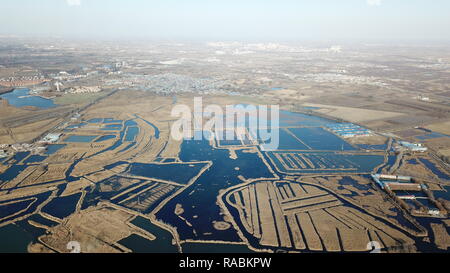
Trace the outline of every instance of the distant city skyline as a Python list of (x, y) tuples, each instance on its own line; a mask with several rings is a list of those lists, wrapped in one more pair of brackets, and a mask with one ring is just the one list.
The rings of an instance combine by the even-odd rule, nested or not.
[(267, 40), (274, 41), (297, 40), (330, 40), (391, 41), (428, 41), (433, 42), (450, 41), (450, 17), (447, 13), (450, 9), (450, 0), (320, 0), (316, 1), (296, 0), (162, 0), (17, 0), (2, 0), (1, 7), (4, 12), (0, 18), (0, 35), (11, 35), (29, 37), (46, 37), (55, 36), (67, 38), (130, 39), (227, 40)]

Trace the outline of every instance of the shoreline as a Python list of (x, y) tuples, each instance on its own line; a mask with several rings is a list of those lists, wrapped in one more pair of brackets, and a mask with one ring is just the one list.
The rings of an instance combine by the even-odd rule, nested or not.
[(16, 89), (14, 88), (10, 88), (4, 87), (6, 88), (0, 87), (0, 95), (2, 95), (10, 93), (14, 91)]

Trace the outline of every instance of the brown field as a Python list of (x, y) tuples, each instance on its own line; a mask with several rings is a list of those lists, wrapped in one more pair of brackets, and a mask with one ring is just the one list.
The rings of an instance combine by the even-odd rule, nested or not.
[(450, 135), (450, 121), (446, 121), (448, 122), (437, 123), (429, 125), (426, 126), (427, 129), (434, 131), (439, 133), (446, 134)]
[(375, 135), (373, 136), (357, 137), (349, 138), (347, 141), (352, 144), (360, 144), (377, 145), (381, 145), (386, 143), (388, 139), (387, 137), (379, 135)]
[[(66, 171), (75, 160), (82, 159), (69, 174), (76, 179), (66, 187), (61, 196), (68, 196), (78, 192), (85, 194), (87, 188), (97, 184), (102, 192), (114, 191), (111, 185), (99, 182), (115, 177), (119, 181), (117, 190), (129, 189), (113, 197), (115, 199), (136, 189), (142, 180), (145, 187), (120, 202), (121, 209), (111, 204), (104, 204), (74, 213), (57, 226), (49, 229), (49, 233), (41, 237), (39, 242), (29, 247), (32, 252), (67, 252), (66, 246), (68, 241), (76, 240), (82, 243), (83, 252), (127, 252), (131, 251), (116, 242), (134, 233), (151, 240), (154, 236), (131, 225), (129, 221), (139, 213), (146, 211), (151, 207), (169, 200), (185, 187), (174, 182), (127, 176), (124, 172), (129, 164), (134, 162), (149, 163), (161, 158), (178, 159), (181, 141), (172, 141), (169, 128), (176, 118), (170, 117), (172, 98), (156, 96), (144, 92), (123, 91), (106, 98), (81, 112), (83, 121), (93, 118), (110, 118), (136, 121), (140, 130), (135, 139), (136, 144), (127, 150), (122, 150), (130, 145), (127, 141), (113, 150), (93, 156), (98, 152), (110, 147), (116, 140), (111, 140), (99, 143), (72, 143), (46, 159), (47, 167), (30, 166), (11, 181), (3, 185), (1, 190), (14, 189), (9, 193), (0, 191), (0, 200), (7, 200), (11, 198), (26, 197), (50, 190), (55, 194), (58, 183), (43, 184), (50, 181), (64, 180)], [(353, 177), (359, 185), (369, 187), (365, 192), (352, 185), (339, 186), (341, 176), (321, 178), (312, 177), (299, 180), (271, 182), (263, 181), (242, 185), (227, 195), (228, 203), (239, 211), (239, 219), (233, 220), (242, 223), (244, 234), (258, 239), (261, 247), (281, 247), (294, 251), (366, 251), (368, 242), (375, 239), (381, 242), (387, 252), (396, 247), (407, 248), (415, 243), (406, 232), (413, 233), (395, 220), (396, 213), (391, 203), (379, 192), (371, 187), (371, 182), (361, 177)], [(401, 113), (338, 106), (320, 105), (324, 114), (346, 119), (353, 116), (352, 122), (374, 122), (378, 119), (389, 119), (402, 116)], [(39, 120), (15, 127), (10, 130), (0, 127), (0, 138), (6, 141), (25, 140), (43, 133), (63, 121), (63, 117)], [(204, 104), (226, 105), (244, 101), (242, 97), (212, 96), (204, 99)], [(63, 139), (69, 135), (103, 135), (111, 133), (100, 130), (99, 126), (91, 125), (66, 134)], [(384, 144), (388, 138), (377, 136), (351, 139), (352, 144)], [(232, 228), (227, 222), (212, 222), (212, 226), (218, 231)], [(177, 102), (192, 106), (193, 100), (187, 96), (179, 96)], [(175, 212), (180, 219), (191, 225), (183, 216), (183, 208), (180, 203)], [(24, 122), (23, 116), (35, 112), (19, 109), (20, 119), (13, 122)], [(404, 164), (399, 172), (422, 172)], [(151, 122), (160, 129), (160, 138), (156, 138), (154, 128), (145, 121)], [(364, 209), (367, 213), (345, 204), (343, 197), (354, 205)], [(120, 161), (125, 163), (109, 170), (104, 167)], [(287, 97), (296, 93), (292, 90), (284, 90), (280, 92)], [(235, 151), (230, 151), (230, 158), (237, 158)], [(257, 152), (255, 148), (247, 151)], [(241, 176), (241, 180), (246, 183), (245, 178)], [(151, 217), (151, 212), (145, 216)], [(399, 229), (406, 231), (402, 234)]]
[(136, 216), (125, 210), (121, 210), (105, 205), (100, 204), (96, 207), (91, 207), (78, 213), (73, 214), (60, 225), (49, 229), (48, 234), (39, 238), (40, 244), (44, 245), (48, 248), (60, 252), (65, 253), (69, 252), (66, 245), (71, 241), (76, 241), (80, 243), (82, 252), (89, 253), (106, 253), (129, 252), (131, 251), (116, 243), (132, 234), (137, 234), (149, 240), (154, 240), (155, 236), (139, 228), (128, 223)]
[(439, 153), (445, 156), (450, 156), (450, 149), (443, 149), (445, 150), (440, 150)]
[(326, 251), (366, 251), (368, 242), (373, 238), (369, 234), (378, 236), (383, 243), (383, 247), (387, 249), (400, 246), (407, 247), (413, 245), (414, 241), (397, 230), (390, 227), (372, 216), (364, 214), (353, 208), (345, 205), (333, 195), (317, 187), (294, 182), (279, 181), (281, 182), (258, 182), (249, 184), (231, 192), (225, 196), (228, 203), (239, 211), (240, 219), (233, 219), (242, 223), (246, 233), (258, 239), (261, 246), (292, 248), (297, 250)]
[(318, 107), (322, 109), (317, 110), (313, 110), (316, 112), (345, 120), (356, 123), (367, 122), (369, 121), (385, 119), (402, 116), (402, 113), (394, 112), (382, 111), (370, 110), (358, 108), (344, 107), (340, 106), (326, 105), (319, 104), (305, 103), (304, 106), (313, 107)]
[(442, 224), (438, 224), (432, 223), (431, 226), (434, 233), (435, 243), (437, 247), (443, 250), (447, 250), (450, 246), (450, 236), (447, 231), (444, 225)]

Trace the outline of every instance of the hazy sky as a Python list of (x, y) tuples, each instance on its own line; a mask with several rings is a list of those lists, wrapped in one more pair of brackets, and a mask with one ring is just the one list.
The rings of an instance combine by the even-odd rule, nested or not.
[(269, 40), (302, 40), (306, 39), (321, 40), (421, 40), (429, 41), (450, 40), (450, 0), (445, 0), (0, 0), (0, 35), (40, 36), (59, 36), (81, 38), (128, 38), (171, 39), (244, 40), (264, 39)]

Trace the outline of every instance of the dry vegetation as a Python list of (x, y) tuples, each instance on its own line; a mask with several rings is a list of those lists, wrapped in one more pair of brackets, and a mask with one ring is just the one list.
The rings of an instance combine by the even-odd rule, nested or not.
[[(91, 207), (78, 213), (74, 214), (65, 220), (63, 224), (57, 226), (49, 229), (49, 234), (39, 238), (39, 242), (49, 248), (58, 252), (66, 253), (70, 251), (67, 248), (67, 244), (72, 241), (76, 241), (80, 243), (82, 252), (89, 253), (107, 253), (128, 252), (129, 250), (116, 243), (132, 234), (137, 234), (150, 240), (154, 240), (155, 236), (129, 223), (136, 215), (127, 211), (118, 209), (101, 204), (96, 207)], [(36, 249), (33, 246), (31, 250)]]
[(408, 247), (414, 244), (413, 240), (397, 230), (392, 228), (371, 216), (344, 204), (333, 195), (315, 186), (293, 182), (281, 181), (279, 182), (255, 182), (233, 191), (226, 196), (227, 203), (238, 210), (240, 218), (235, 220), (240, 222), (244, 227), (246, 233), (258, 239), (261, 246), (281, 247), (299, 250), (324, 251), (367, 251), (367, 245), (373, 238), (383, 243), (383, 248)]

